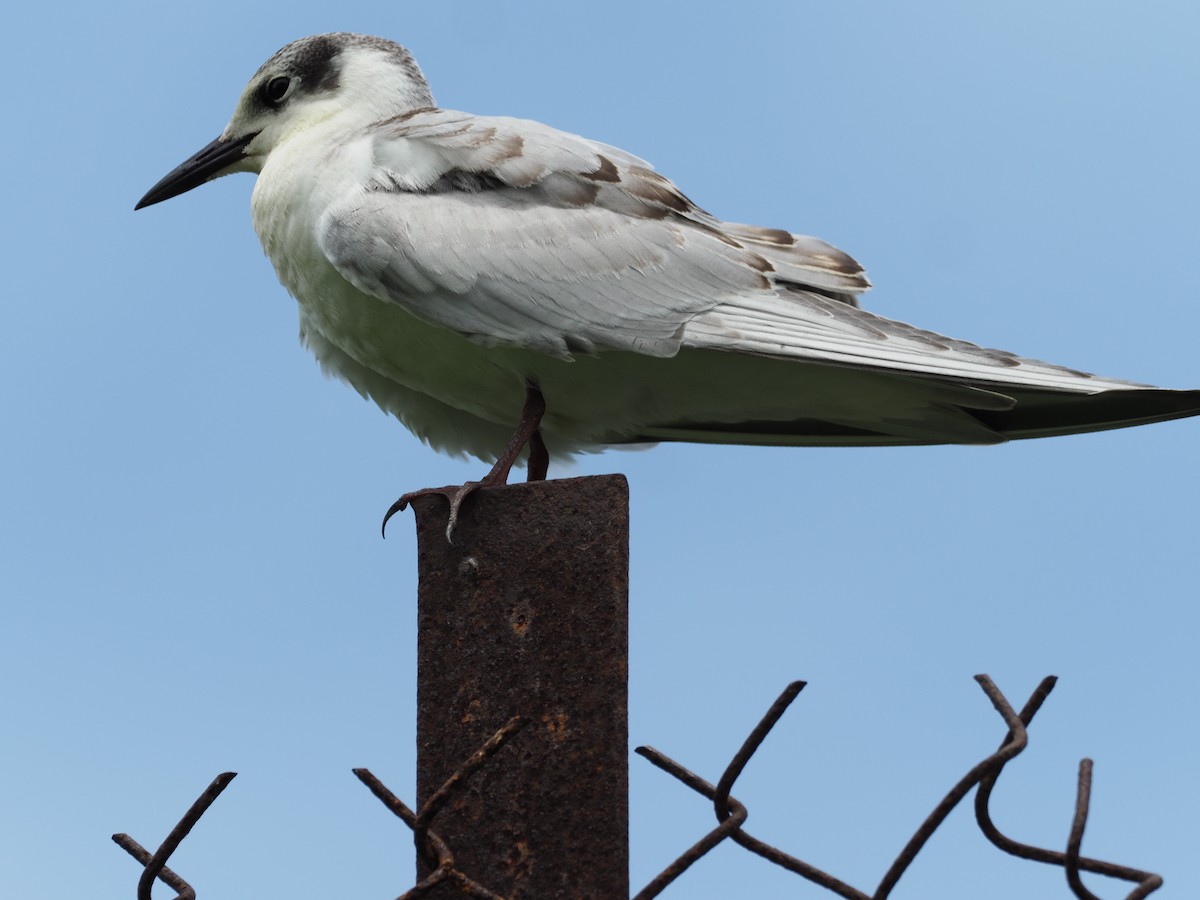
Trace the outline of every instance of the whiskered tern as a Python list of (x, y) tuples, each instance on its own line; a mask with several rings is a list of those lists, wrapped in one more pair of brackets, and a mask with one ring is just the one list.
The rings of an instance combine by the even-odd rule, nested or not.
[[(701, 209), (648, 163), (624, 151), (532, 121), (440, 109), (410, 52), (386, 39), (337, 32), (303, 38), (279, 50), (251, 77), (223, 134), (154, 185), (136, 208), (158, 203), (234, 171), (258, 174), (252, 197), (253, 224), (282, 284), (299, 302), (301, 337), (327, 373), (343, 379), (436, 449), (497, 461), (481, 484), (500, 484), (528, 445), (530, 478), (545, 477), (547, 458), (615, 444), (672, 441), (773, 445), (981, 444), (1108, 429), (1195, 415), (1200, 411), (1200, 391), (1171, 391), (1097, 376), (956, 340), (872, 314), (858, 306), (870, 283), (856, 260), (821, 240), (776, 229), (726, 222)], [(453, 517), (474, 484), (447, 490)]]

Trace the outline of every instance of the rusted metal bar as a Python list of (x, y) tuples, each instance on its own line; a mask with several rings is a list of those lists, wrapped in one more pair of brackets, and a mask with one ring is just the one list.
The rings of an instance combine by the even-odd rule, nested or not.
[(1073, 893), (1081, 900), (1101, 900), (1086, 887), (1081, 880), (1079, 863), (1082, 840), (1087, 820), (1090, 801), (1093, 762), (1086, 758), (1081, 761), (1078, 779), (1076, 808), (1068, 841), (1066, 856), (1065, 872), (1068, 883)]
[[(725, 795), (721, 805), (730, 812), (717, 826), (680, 856), (634, 896), (633, 900), (651, 900), (660, 894), (686, 871), (690, 866), (742, 826), (748, 815), (745, 806), (731, 796)], [(634, 751), (647, 759), (654, 765), (683, 782), (694, 790), (712, 799), (716, 797), (717, 788), (668, 757), (651, 747), (641, 746)]]
[(656, 877), (634, 900), (648, 900), (661, 892), (715, 846), (727, 839), (847, 900), (885, 900), (938, 827), (972, 788), (978, 785), (976, 816), (983, 833), (998, 847), (1017, 856), (1063, 866), (1073, 894), (1081, 900), (1098, 900), (1081, 882), (1080, 871), (1089, 871), (1140, 883), (1125, 900), (1142, 900), (1163, 884), (1158, 875), (1079, 856), (1087, 816), (1091, 781), (1091, 760), (1085, 760), (1081, 766), (1075, 816), (1066, 854), (1016, 843), (999, 832), (990, 819), (987, 803), (1000, 771), (1028, 745), (1026, 728), (1053, 688), (1056, 680), (1053, 676), (1043, 680), (1018, 715), (988, 676), (979, 674), (976, 679), (1009, 729), (998, 750), (970, 770), (948, 793), (916, 831), (871, 896), (747, 833), (744, 829), (747, 809), (730, 795), (733, 785), (753, 753), (805, 684), (797, 681), (787, 687), (745, 742), (715, 786), (650, 747), (638, 747), (636, 752), (713, 802), (719, 824)]
[(746, 808), (730, 795), (734, 783), (768, 734), (803, 688), (806, 682), (796, 681), (787, 686), (753, 730), (724, 771), (717, 785), (711, 784), (651, 747), (639, 747), (634, 751), (712, 801), (720, 824), (659, 874), (654, 880), (635, 896), (634, 900), (648, 900), (659, 895), (698, 859), (727, 837), (754, 853), (848, 900), (870, 900), (869, 896), (837, 878), (748, 834), (741, 828), (748, 815)]
[[(516, 484), (479, 490), (463, 506), (450, 543), (446, 538), (447, 502), (437, 495), (414, 498), (418, 538), (418, 808), (425, 808), (461, 764), (513, 716), (529, 722), (496, 759), (457, 786), (431, 825), (454, 853), (455, 868), (508, 898), (628, 897), (627, 667), (628, 663), (628, 486), (621, 475)], [(428, 878), (439, 863), (419, 852), (418, 878)], [(447, 882), (425, 894), (436, 899), (462, 896)]]
[[(449, 847), (436, 833), (426, 827), (418, 833), (416, 827), (420, 816), (410, 809), (366, 768), (355, 768), (352, 772), (390, 811), (414, 830), (414, 838), (421, 858), (427, 860), (433, 872), (396, 900), (413, 900), (424, 897), (440, 883), (448, 881), (455, 884), (460, 893), (478, 900), (506, 900), (502, 896), (477, 883), (456, 868), (453, 853)], [(519, 717), (515, 717), (459, 770), (444, 787), (449, 791), (463, 780), (457, 776), (467, 777), (493, 754), (521, 724)], [(438, 795), (436, 794), (421, 814), (428, 814)]]
[(166, 862), (199, 820), (236, 776), (235, 772), (226, 772), (217, 776), (191, 806), (153, 855), (127, 834), (121, 833), (112, 835), (112, 840), (144, 866), (137, 888), (137, 900), (151, 900), (152, 887), (156, 877), (178, 892), (175, 900), (195, 900), (195, 890), (176, 873), (166, 867)]
[(1009, 728), (1007, 739), (996, 752), (973, 767), (947, 794), (924, 821), (893, 863), (877, 888), (874, 897), (887, 897), (893, 888), (938, 827), (971, 789), (989, 774), (997, 771), (1026, 748), (1028, 740), (1024, 725), (1005, 697), (985, 673), (974, 677)]
[[(164, 864), (156, 872), (157, 878), (177, 892), (174, 900), (196, 900), (195, 890), (180, 876)], [(153, 861), (154, 855), (129, 835), (125, 833), (117, 833), (112, 835), (112, 840), (145, 868)]]
[[(1162, 877), (1154, 873), (1087, 857), (1077, 856), (1072, 862), (1066, 853), (1038, 847), (1013, 840), (1001, 832), (991, 819), (989, 807), (990, 798), (1000, 774), (1004, 767), (1000, 766), (981, 780), (975, 799), (976, 819), (983, 834), (997, 847), (1005, 852), (1021, 858), (1064, 867), (1071, 865), (1079, 871), (1086, 871), (1137, 883), (1137, 887), (1127, 895), (1126, 900), (1143, 900), (1163, 885)], [(1028, 726), (1056, 685), (1056, 677), (1050, 676), (1042, 681), (1019, 714), (1022, 724)], [(1001, 745), (1007, 744), (1012, 736), (1011, 730)]]

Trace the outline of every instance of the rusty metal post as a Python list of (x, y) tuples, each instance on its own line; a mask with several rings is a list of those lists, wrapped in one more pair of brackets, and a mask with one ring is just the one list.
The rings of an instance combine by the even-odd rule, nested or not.
[[(627, 749), (628, 585), (628, 485), (621, 475), (524, 483), (479, 491), (465, 503), (450, 544), (445, 535), (447, 504), (437, 496), (414, 500), (418, 533), (418, 803), (423, 805), (456, 769), (515, 714), (528, 724), (466, 782), (458, 786), (429, 825), (453, 852), (455, 869), (505, 898), (628, 898), (628, 753)], [(440, 884), (425, 896), (462, 897), (453, 885)], [(428, 861), (417, 861), (420, 878), (431, 873)]]

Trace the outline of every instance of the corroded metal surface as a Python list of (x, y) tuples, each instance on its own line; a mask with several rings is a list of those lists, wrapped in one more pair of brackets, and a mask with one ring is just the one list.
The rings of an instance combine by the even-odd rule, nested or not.
[[(415, 498), (419, 555), (418, 805), (424, 805), (458, 767), (514, 715), (529, 723), (501, 752), (450, 795), (431, 826), (454, 851), (456, 868), (508, 898), (628, 898), (627, 703), (628, 486), (622, 475), (526, 483), (478, 490), (463, 506), (451, 543), (446, 538), (447, 503), (439, 496)], [(462, 896), (448, 883), (427, 893), (432, 897)], [(437, 861), (418, 860), (420, 877), (428, 877)]]

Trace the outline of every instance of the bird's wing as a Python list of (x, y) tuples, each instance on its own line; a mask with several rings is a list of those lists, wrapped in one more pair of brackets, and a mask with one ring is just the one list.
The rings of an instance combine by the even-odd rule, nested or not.
[(1098, 377), (1089, 373), (1020, 356), (1008, 351), (986, 348), (863, 311), (803, 289), (788, 288), (770, 297), (745, 297), (722, 303), (694, 318), (686, 327), (684, 346), (702, 349), (716, 349), (776, 358), (797, 359), (869, 369), (939, 376), (1000, 391), (1009, 386), (1086, 394), (1148, 387), (1138, 383)]
[(333, 265), (360, 290), (403, 306), (413, 314), (481, 342), (527, 348), (562, 356), (602, 349), (623, 349), (658, 356), (675, 354), (688, 321), (725, 301), (776, 290), (777, 266), (813, 289), (846, 299), (868, 287), (860, 267), (846, 255), (814, 239), (740, 225), (736, 237), (642, 161), (619, 150), (528, 121), (428, 109), (376, 127), (370, 136), (373, 176), (330, 206), (318, 225), (318, 243)]
[(370, 177), (330, 205), (317, 226), (320, 247), (340, 273), (363, 292), (400, 305), (414, 315), (482, 343), (530, 349), (563, 357), (606, 349), (629, 350), (653, 356), (671, 356), (688, 347), (942, 377), (988, 385), (1016, 385), (1084, 393), (1132, 386), (948, 338), (859, 310), (852, 300), (870, 285), (854, 260), (824, 242), (781, 231), (722, 222), (694, 205), (676, 186), (641, 160), (619, 150), (530, 121), (430, 109), (410, 113), (374, 127), (365, 138), (372, 161)]

